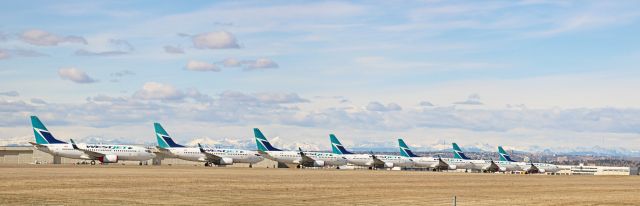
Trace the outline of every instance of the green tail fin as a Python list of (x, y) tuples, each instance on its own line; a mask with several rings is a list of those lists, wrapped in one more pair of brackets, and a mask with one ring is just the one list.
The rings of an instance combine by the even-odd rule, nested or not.
[(400, 154), (405, 157), (418, 157), (418, 155), (415, 155), (404, 141), (403, 139), (399, 138), (398, 141), (400, 149)]
[(184, 147), (185, 146), (175, 143), (173, 140), (166, 131), (161, 125), (160, 123), (154, 123), (154, 127), (155, 129), (158, 146), (162, 148), (182, 147)]
[(264, 152), (269, 151), (281, 151), (281, 150), (274, 147), (273, 147), (263, 134), (258, 128), (254, 128), (254, 133), (257, 149)]
[(65, 144), (67, 143), (56, 139), (49, 131), (39, 119), (37, 116), (31, 116), (30, 119), (31, 117), (32, 128), (34, 132), (34, 136), (37, 144)]
[(354, 153), (350, 152), (345, 148), (334, 134), (330, 134), (330, 139), (332, 147), (332, 152), (335, 154), (352, 154)]
[(169, 144), (165, 141), (163, 137), (165, 136), (169, 136), (168, 134), (161, 125), (160, 123), (154, 123), (154, 127), (156, 135), (158, 146), (162, 148), (170, 148)]
[(459, 159), (464, 159), (466, 160), (471, 159), (467, 157), (457, 144), (458, 143), (452, 143), (453, 148), (454, 158)]

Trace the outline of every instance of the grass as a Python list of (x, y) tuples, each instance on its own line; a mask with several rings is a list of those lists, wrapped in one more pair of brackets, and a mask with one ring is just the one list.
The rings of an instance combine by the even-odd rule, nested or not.
[(634, 205), (640, 204), (640, 176), (563, 176), (484, 174), (446, 173), (402, 171), (368, 171), (275, 169), (257, 168), (209, 168), (190, 166), (126, 166), (116, 165), (104, 166), (74, 165), (1, 165), (0, 170), (0, 205), (121, 205), (144, 204), (189, 205), (273, 205), (277, 204), (292, 205), (392, 205), (404, 204), (417, 205), (451, 205), (453, 196), (457, 196), (458, 205)]

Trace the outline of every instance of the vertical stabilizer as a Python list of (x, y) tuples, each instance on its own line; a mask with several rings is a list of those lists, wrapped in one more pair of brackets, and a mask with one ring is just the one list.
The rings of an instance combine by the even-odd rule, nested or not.
[(66, 144), (66, 142), (61, 141), (55, 138), (44, 125), (39, 119), (37, 116), (31, 116), (31, 118), (32, 128), (34, 132), (34, 136), (37, 144)]
[(262, 152), (271, 151), (281, 151), (281, 150), (274, 147), (270, 144), (270, 143), (258, 128), (254, 128), (254, 136), (255, 134), (256, 145), (259, 151), (264, 151)]
[(405, 140), (401, 139), (402, 138), (398, 139), (400, 150), (401, 155), (405, 157), (419, 157), (419, 156), (414, 154), (412, 151), (404, 141)]
[(182, 147), (184, 147), (185, 146), (175, 143), (173, 140), (166, 131), (161, 125), (160, 123), (154, 123), (154, 125), (158, 146), (162, 148)]
[(458, 159), (462, 159), (469, 160), (471, 159), (467, 157), (457, 144), (458, 143), (452, 143), (453, 148), (454, 158)]
[(347, 151), (343, 145), (342, 145), (338, 139), (334, 134), (330, 134), (330, 139), (332, 147), (332, 152), (335, 154), (354, 154), (351, 152)]
[(515, 161), (511, 159), (510, 155), (501, 147), (503, 146), (498, 146), (498, 151), (500, 156), (500, 160), (503, 161), (515, 162)]

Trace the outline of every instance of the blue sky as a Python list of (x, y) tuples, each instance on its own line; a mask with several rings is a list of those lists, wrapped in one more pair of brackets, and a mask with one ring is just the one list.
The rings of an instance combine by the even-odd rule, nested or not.
[(391, 142), (400, 135), (416, 145), (456, 141), (462, 144), (502, 144), (512, 148), (543, 147), (620, 147), (640, 150), (640, 96), (636, 95), (640, 84), (640, 22), (640, 3), (633, 1), (434, 1), (227, 1), (191, 1), (183, 3), (150, 1), (121, 2), (33, 1), (12, 2), (0, 8), (4, 20), (0, 24), (0, 109), (0, 137), (8, 142), (28, 140), (31, 136), (27, 117), (34, 114), (40, 116), (58, 136), (81, 138), (99, 137), (135, 143), (153, 143), (151, 122), (162, 121), (172, 134), (185, 142), (193, 140), (245, 139), (251, 137), (251, 127), (261, 127), (267, 135), (321, 149), (328, 146), (327, 134), (333, 132), (343, 136), (346, 143)]

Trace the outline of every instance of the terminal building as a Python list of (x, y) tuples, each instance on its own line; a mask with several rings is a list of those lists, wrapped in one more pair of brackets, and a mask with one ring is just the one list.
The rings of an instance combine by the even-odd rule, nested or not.
[(558, 165), (560, 171), (556, 174), (563, 175), (639, 175), (638, 167), (621, 167), (599, 166), (592, 166), (594, 165), (589, 166), (582, 164), (578, 165)]

